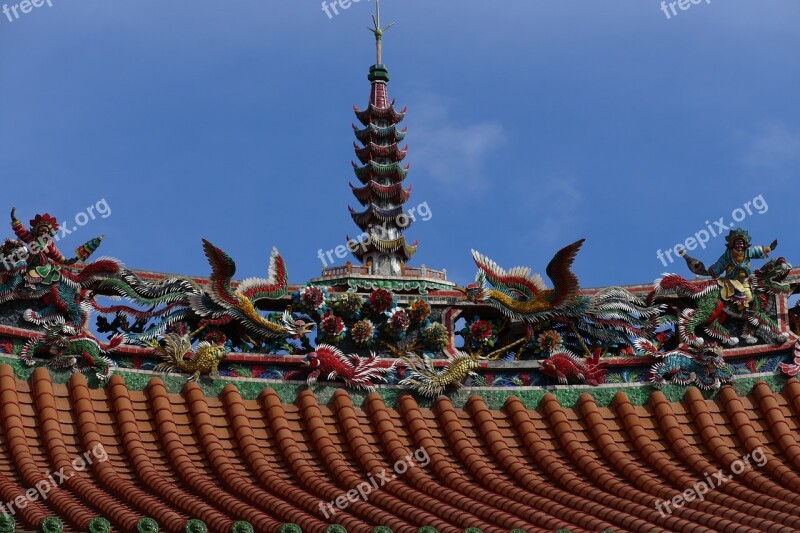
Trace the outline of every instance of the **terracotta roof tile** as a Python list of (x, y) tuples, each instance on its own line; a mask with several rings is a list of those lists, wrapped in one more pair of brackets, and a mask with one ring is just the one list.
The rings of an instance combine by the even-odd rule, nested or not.
[[(401, 396), (393, 409), (374, 393), (358, 408), (344, 390), (336, 391), (329, 405), (320, 405), (312, 392), (305, 390), (294, 404), (284, 404), (273, 390), (265, 389), (258, 400), (244, 400), (234, 385), (226, 385), (219, 398), (207, 398), (196, 384), (188, 384), (180, 395), (169, 394), (160, 379), (152, 379), (144, 392), (128, 390), (121, 376), (113, 376), (106, 390), (92, 390), (78, 373), (65, 385), (54, 384), (45, 370), (36, 370), (29, 383), (16, 380), (10, 367), (0, 365), (0, 498), (8, 503), (61, 468), (71, 475), (75, 458), (101, 446), (110, 460), (95, 462), (14, 514), (20, 528), (34, 530), (50, 515), (61, 518), (67, 531), (85, 531), (93, 517), (105, 516), (118, 531), (135, 531), (139, 518), (152, 516), (166, 532), (182, 532), (189, 518), (201, 519), (213, 533), (228, 533), (236, 520), (248, 520), (258, 532), (278, 532), (284, 523), (294, 522), (310, 533), (324, 532), (330, 523), (340, 524), (352, 532), (369, 532), (377, 524), (410, 533), (425, 525), (450, 533), (473, 527), (494, 533), (520, 529), (530, 533), (568, 529), (572, 531), (800, 531), (799, 381), (791, 380), (781, 395), (761, 383), (745, 398), (727, 386), (714, 401), (705, 400), (697, 390), (689, 389), (682, 403), (669, 403), (662, 393), (654, 392), (646, 406), (636, 406), (620, 391), (609, 408), (599, 407), (591, 395), (583, 393), (574, 409), (564, 409), (552, 394), (545, 395), (538, 410), (527, 409), (518, 398), (509, 398), (503, 410), (490, 410), (483, 399), (473, 396), (461, 409), (442, 396), (427, 410), (408, 395)], [(721, 470), (731, 479), (697, 499), (662, 515), (655, 505), (671, 499)], [(386, 483), (343, 509), (323, 507), (359, 486), (386, 475)], [(743, 457), (763, 452), (764, 462), (733, 475), (729, 472)], [(422, 450), (430, 462), (393, 474), (395, 466)]]

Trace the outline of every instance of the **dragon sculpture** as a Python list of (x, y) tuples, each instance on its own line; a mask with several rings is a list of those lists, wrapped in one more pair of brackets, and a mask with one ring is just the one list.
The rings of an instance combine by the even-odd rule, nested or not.
[(189, 279), (183, 278), (167, 278), (157, 282), (144, 281), (128, 269), (121, 269), (118, 275), (101, 283), (100, 288), (148, 310), (124, 305), (105, 307), (94, 304), (95, 309), (103, 313), (111, 313), (132, 318), (140, 323), (154, 321), (141, 331), (124, 333), (127, 341), (146, 344), (162, 335), (175, 323), (184, 322), (196, 324), (198, 332), (207, 327), (220, 328), (229, 327), (231, 334), (257, 344), (252, 338), (261, 340), (304, 336), (316, 326), (312, 321), (296, 321), (287, 310), (282, 315), (280, 321), (273, 321), (263, 316), (256, 308), (257, 303), (266, 299), (276, 300), (285, 295), (288, 289), (288, 277), (283, 259), (275, 249), (272, 253), (268, 279), (252, 278), (242, 281), (234, 290), (232, 278), (236, 270), (236, 265), (229, 255), (206, 240), (203, 240), (204, 251), (212, 268), (208, 286), (204, 289)]
[(312, 387), (320, 376), (326, 376), (326, 380), (342, 379), (349, 388), (361, 389), (371, 392), (375, 390), (375, 381), (386, 382), (386, 375), (393, 371), (396, 363), (388, 367), (380, 368), (380, 360), (374, 352), (367, 358), (352, 354), (346, 355), (340, 350), (330, 345), (320, 344), (315, 350), (307, 355), (303, 365), (312, 371), (307, 378), (308, 385)]
[(193, 352), (192, 348), (191, 335), (179, 335), (175, 333), (168, 333), (163, 337), (161, 342), (152, 340), (147, 343), (152, 350), (163, 357), (164, 361), (155, 367), (156, 371), (169, 374), (176, 371), (190, 375), (186, 381), (196, 381), (202, 376), (208, 376), (213, 379), (219, 378), (219, 366), (226, 354), (225, 344), (226, 338), (221, 332), (213, 331), (206, 336), (206, 340), (199, 343)]
[(733, 301), (722, 299), (719, 279), (689, 281), (676, 274), (668, 274), (656, 281), (653, 292), (647, 300), (656, 300), (666, 297), (688, 298), (693, 305), (679, 309), (677, 321), (680, 340), (686, 344), (697, 347), (703, 346), (705, 340), (696, 333), (700, 326), (707, 335), (729, 346), (737, 346), (741, 339), (733, 335), (724, 323), (727, 318), (733, 318), (743, 322), (741, 337), (747, 344), (756, 344), (760, 339), (775, 344), (784, 344), (789, 338), (789, 333), (782, 332), (778, 324), (769, 314), (770, 301), (773, 296), (789, 295), (793, 289), (785, 281), (792, 267), (783, 257), (769, 261), (753, 273), (750, 278), (753, 294), (753, 300), (748, 309), (743, 309)]
[(92, 239), (77, 249), (75, 258), (67, 259), (56, 246), (56, 234), (60, 226), (55, 218), (48, 214), (38, 215), (30, 221), (30, 229), (17, 219), (16, 210), (12, 208), (11, 217), (13, 230), (18, 240), (7, 239), (3, 244), (0, 271), (0, 304), (12, 301), (41, 302), (42, 306), (38, 310), (28, 309), (22, 314), (26, 321), (41, 327), (58, 326), (58, 320), (63, 319), (65, 325), (76, 330), (83, 330), (88, 326), (91, 304), (85, 295), (97, 286), (101, 280), (113, 277), (119, 273), (120, 265), (115, 259), (104, 259), (85, 265), (76, 265), (88, 258), (100, 244), (102, 237)]
[(66, 324), (62, 318), (49, 325), (45, 329), (45, 333), (31, 339), (23, 346), (20, 352), (20, 358), (27, 366), (35, 366), (37, 357), (45, 357), (47, 367), (54, 369), (70, 369), (74, 372), (92, 372), (102, 387), (110, 378), (112, 370), (112, 361), (106, 356), (122, 343), (122, 337), (114, 336), (108, 344), (100, 343), (91, 333), (84, 331), (78, 332), (71, 326)]
[(77, 249), (75, 258), (66, 259), (56, 246), (55, 234), (59, 227), (57, 220), (48, 214), (36, 216), (31, 222), (31, 228), (27, 229), (17, 218), (12, 209), (12, 227), (19, 240), (6, 240), (3, 246), (2, 267), (0, 271), (0, 304), (12, 301), (38, 301), (42, 304), (38, 309), (26, 309), (22, 316), (26, 321), (41, 327), (58, 326), (62, 320), (64, 326), (79, 331), (87, 330), (92, 310), (103, 312), (123, 312), (141, 318), (162, 317), (162, 310), (145, 312), (124, 306), (105, 308), (97, 303), (96, 296), (103, 294), (122, 296), (138, 304), (154, 306), (162, 302), (171, 302), (185, 298), (185, 293), (199, 290), (186, 279), (171, 278), (158, 282), (147, 282), (140, 279), (114, 258), (102, 258), (89, 264), (77, 264), (86, 261), (100, 244), (102, 237), (92, 239)]
[(523, 321), (532, 324), (542, 324), (549, 321), (554, 327), (567, 327), (587, 356), (592, 356), (584, 341), (602, 345), (612, 343), (630, 345), (630, 338), (642, 337), (649, 338), (653, 329), (654, 319), (662, 310), (657, 306), (650, 306), (624, 289), (617, 287), (608, 288), (591, 295), (581, 294), (578, 278), (572, 270), (572, 264), (583, 243), (582, 239), (560, 250), (549, 263), (546, 271), (553, 284), (553, 289), (548, 289), (539, 274), (531, 276), (531, 269), (526, 267), (516, 267), (506, 271), (489, 258), (473, 250), (473, 256), (479, 269), (474, 283), (467, 286), (465, 293), (468, 300), (477, 303), (487, 303), (515, 321)]
[(145, 310), (125, 305), (102, 306), (96, 300), (92, 300), (92, 307), (97, 311), (104, 314), (114, 314), (118, 316), (129, 317), (139, 322), (146, 323), (153, 319), (157, 321), (155, 325), (138, 333), (124, 332), (126, 342), (138, 343), (150, 340), (163, 333), (170, 326), (176, 322), (187, 319), (192, 314), (188, 306), (188, 296), (202, 292), (196, 283), (184, 277), (168, 277), (158, 281), (146, 281), (130, 270), (120, 266), (118, 274), (99, 283), (98, 290), (113, 297), (122, 298), (136, 306), (150, 308)]
[(661, 387), (669, 381), (679, 385), (694, 385), (705, 390), (715, 390), (726, 384), (732, 384), (735, 380), (732, 369), (725, 363), (721, 347), (711, 343), (700, 349), (691, 350), (688, 346), (681, 346), (674, 350), (662, 351), (648, 340), (639, 340), (634, 344), (646, 354), (660, 360), (652, 366), (649, 375), (654, 386)]

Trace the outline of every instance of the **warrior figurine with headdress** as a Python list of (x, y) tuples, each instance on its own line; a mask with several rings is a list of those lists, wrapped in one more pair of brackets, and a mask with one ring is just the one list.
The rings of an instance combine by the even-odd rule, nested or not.
[(723, 300), (730, 301), (736, 304), (740, 310), (746, 310), (753, 298), (752, 289), (749, 279), (752, 273), (750, 260), (766, 258), (778, 245), (778, 241), (774, 240), (769, 246), (751, 245), (751, 238), (747, 230), (739, 228), (730, 231), (726, 238), (726, 252), (707, 270), (701, 262), (682, 253), (691, 271), (696, 274), (703, 275), (708, 275), (718, 280)]
[(11, 215), (12, 229), (17, 237), (24, 243), (26, 250), (27, 271), (25, 277), (26, 282), (30, 287), (39, 284), (51, 284), (57, 282), (60, 278), (61, 267), (65, 265), (71, 265), (88, 258), (97, 247), (102, 239), (101, 237), (92, 240), (83, 245), (76, 250), (77, 256), (68, 260), (58, 248), (55, 241), (56, 234), (60, 227), (56, 218), (47, 213), (43, 215), (38, 214), (31, 220), (29, 230), (16, 216), (16, 209), (12, 208)]

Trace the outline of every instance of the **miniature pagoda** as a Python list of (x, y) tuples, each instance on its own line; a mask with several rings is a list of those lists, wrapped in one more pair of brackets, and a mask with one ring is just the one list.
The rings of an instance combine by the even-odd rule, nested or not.
[(398, 113), (389, 99), (387, 85), (390, 79), (387, 67), (382, 62), (382, 33), (379, 18), (372, 17), (375, 23), (373, 31), (376, 37), (377, 63), (371, 67), (368, 78), (371, 83), (370, 101), (366, 109), (360, 110), (354, 106), (355, 113), (364, 128), (360, 130), (354, 125), (356, 137), (362, 144), (361, 148), (354, 144), (357, 156), (363, 166), (353, 163), (356, 176), (363, 185), (359, 189), (350, 184), (356, 198), (366, 210), (357, 213), (351, 206), (350, 211), (354, 221), (364, 233), (361, 238), (363, 245), (355, 249), (354, 254), (360, 261), (370, 266), (373, 274), (397, 276), (402, 275), (403, 265), (416, 253), (416, 243), (410, 246), (401, 233), (412, 222), (405, 213), (403, 206), (410, 196), (410, 188), (404, 189), (403, 183), (408, 173), (409, 165), (400, 166), (407, 153), (407, 146), (401, 149), (397, 144), (403, 139), (406, 129), (398, 130), (398, 125), (404, 118), (405, 108)]
[(382, 57), (382, 34), (395, 23), (381, 28), (380, 7), (378, 3), (372, 29), (376, 43), (376, 63), (370, 67), (368, 78), (372, 86), (368, 106), (362, 110), (354, 106), (356, 117), (363, 127), (352, 125), (359, 144), (354, 142), (355, 153), (360, 163), (352, 162), (353, 168), (360, 185), (349, 184), (356, 199), (363, 208), (361, 212), (349, 206), (350, 215), (361, 232), (356, 238), (347, 237), (348, 248), (363, 266), (355, 266), (348, 262), (344, 267), (323, 268), (323, 277), (312, 282), (332, 286), (347, 284), (350, 290), (367, 289), (388, 285), (397, 290), (416, 291), (424, 294), (429, 289), (450, 289), (455, 285), (446, 279), (446, 272), (425, 268), (410, 268), (405, 265), (417, 251), (417, 241), (409, 245), (403, 233), (414, 221), (414, 213), (405, 209), (404, 205), (410, 198), (411, 188), (403, 183), (408, 174), (410, 165), (402, 163), (407, 154), (408, 147), (399, 145), (405, 137), (406, 129), (398, 127), (405, 117), (405, 110), (397, 111), (389, 97), (387, 85), (391, 77)]

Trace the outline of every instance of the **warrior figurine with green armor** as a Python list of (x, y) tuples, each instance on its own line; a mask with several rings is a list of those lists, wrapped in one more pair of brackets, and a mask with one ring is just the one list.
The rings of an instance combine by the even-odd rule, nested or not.
[(25, 275), (26, 284), (30, 287), (40, 284), (48, 285), (58, 282), (61, 276), (61, 268), (87, 259), (99, 245), (102, 237), (95, 238), (81, 246), (76, 251), (77, 256), (68, 260), (58, 248), (55, 242), (57, 233), (60, 227), (56, 219), (47, 213), (43, 215), (37, 215), (31, 220), (29, 230), (16, 216), (16, 208), (11, 210), (11, 225), (14, 232), (24, 246), (24, 257), (20, 258), (27, 261), (27, 271)]
[(753, 298), (751, 285), (749, 279), (752, 273), (750, 260), (766, 258), (778, 245), (778, 241), (774, 240), (769, 246), (752, 246), (749, 231), (739, 228), (730, 231), (726, 238), (726, 245), (727, 249), (717, 262), (706, 270), (702, 262), (683, 254), (691, 271), (696, 274), (703, 275), (709, 275), (713, 278), (717, 279), (720, 286), (722, 299), (734, 303), (741, 310), (747, 310)]

